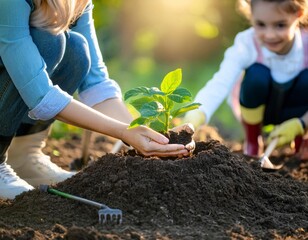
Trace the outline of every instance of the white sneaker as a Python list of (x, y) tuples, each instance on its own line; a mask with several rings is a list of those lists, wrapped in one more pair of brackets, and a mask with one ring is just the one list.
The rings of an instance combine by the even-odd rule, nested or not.
[(5, 163), (5, 162), (1, 164), (0, 165), (0, 198), (5, 199), (13, 199), (18, 195), (26, 191), (34, 190), (33, 186), (29, 185), (28, 183), (17, 176), (17, 175), (11, 167), (11, 166)]
[(75, 172), (70, 172), (63, 169), (52, 163), (49, 156), (45, 155), (42, 151), (46, 144), (45, 141), (47, 138), (49, 130), (48, 129), (37, 133), (24, 136), (14, 137), (8, 150), (8, 156), (7, 163), (11, 165), (19, 177), (23, 179), (33, 186), (38, 186), (41, 184), (54, 184), (65, 180), (71, 177), (77, 173)]
[(75, 175), (75, 172), (70, 172), (63, 169), (57, 166), (56, 164), (52, 163), (49, 156), (43, 154), (39, 156), (32, 156), (32, 158), (28, 158), (26, 163), (20, 167), (15, 169), (19, 176), (30, 184), (34, 186), (38, 186), (41, 184), (45, 184), (49, 185), (57, 183), (65, 180)]

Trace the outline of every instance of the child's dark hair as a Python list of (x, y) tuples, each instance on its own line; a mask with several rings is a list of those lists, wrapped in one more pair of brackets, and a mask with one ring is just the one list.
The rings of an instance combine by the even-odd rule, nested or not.
[(303, 26), (307, 27), (308, 25), (308, 0), (237, 0), (237, 8), (239, 12), (243, 15), (249, 20), (251, 20), (251, 10), (256, 2), (262, 2), (260, 1), (266, 2), (270, 2), (280, 4), (279, 6), (284, 12), (292, 14), (294, 13), (301, 12), (303, 14), (300, 21), (301, 26)]

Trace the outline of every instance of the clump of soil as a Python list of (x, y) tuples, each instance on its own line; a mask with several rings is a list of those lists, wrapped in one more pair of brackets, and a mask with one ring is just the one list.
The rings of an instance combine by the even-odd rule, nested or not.
[(239, 153), (232, 152), (229, 147), (216, 140), (196, 141), (196, 148), (192, 156), (188, 158), (167, 160), (156, 158), (145, 158), (137, 155), (133, 156), (123, 152), (115, 154), (104, 154), (73, 177), (52, 187), (56, 189), (106, 204), (111, 207), (121, 209), (123, 213), (123, 225), (102, 225), (98, 223), (98, 210), (93, 207), (36, 190), (22, 194), (13, 201), (0, 201), (0, 239), (159, 239), (163, 240), (172, 239), (308, 239), (308, 207), (307, 162), (302, 162), (294, 156), (280, 155), (273, 161), (286, 163), (282, 170), (274, 173), (264, 173), (254, 159), (248, 158)]
[(181, 144), (185, 145), (191, 142), (193, 137), (193, 132), (190, 132), (183, 130), (179, 132), (169, 131), (168, 136), (170, 145), (171, 144), (175, 143), (177, 144)]

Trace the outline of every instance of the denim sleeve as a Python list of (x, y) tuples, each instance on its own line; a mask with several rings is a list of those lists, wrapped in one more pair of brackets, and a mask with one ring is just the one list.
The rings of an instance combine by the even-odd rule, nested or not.
[[(24, 0), (1, 0), (0, 15), (0, 56), (5, 68), (13, 81), (23, 100), (30, 109), (29, 116), (34, 119), (48, 120), (52, 118), (60, 112), (71, 100), (71, 96), (62, 91), (59, 87), (53, 85), (46, 71), (46, 65), (31, 37), (29, 27), (29, 20), (31, 9), (28, 3)], [(49, 108), (45, 107), (50, 103)]]
[(90, 71), (86, 78), (78, 89), (79, 93), (79, 97), (81, 101), (89, 106), (92, 106), (105, 100), (109, 98), (122, 98), (121, 90), (118, 84), (113, 80), (109, 78), (108, 72), (101, 53), (98, 42), (95, 30), (93, 18), (92, 14), (93, 6), (92, 1), (87, 7), (85, 11), (81, 17), (77, 21), (71, 30), (75, 31), (83, 35), (87, 40), (89, 46), (91, 61), (91, 66)]

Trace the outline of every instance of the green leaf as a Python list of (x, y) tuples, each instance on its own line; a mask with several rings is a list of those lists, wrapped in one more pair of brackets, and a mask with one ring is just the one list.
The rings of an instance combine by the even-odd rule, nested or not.
[(164, 78), (161, 84), (161, 90), (165, 93), (169, 94), (173, 92), (181, 83), (182, 79), (182, 70), (179, 68), (175, 70), (168, 73)]
[(202, 104), (198, 103), (193, 103), (189, 104), (185, 106), (183, 106), (177, 109), (172, 111), (171, 114), (174, 118), (175, 117), (179, 115), (183, 114), (189, 111), (199, 108), (199, 106)]
[(139, 111), (145, 103), (148, 103), (154, 100), (150, 97), (144, 97), (146, 96), (142, 97), (141, 97), (137, 99), (132, 100), (130, 103), (135, 109)]
[(184, 88), (177, 88), (172, 94), (168, 95), (168, 99), (169, 98), (174, 101), (178, 103), (182, 103), (191, 101), (192, 97), (191, 93), (188, 90)]
[(190, 91), (189, 90), (185, 88), (180, 87), (178, 88), (174, 91), (173, 92), (172, 94), (180, 95), (186, 98), (187, 96), (190, 100), (192, 96), (192, 95)]
[(187, 96), (185, 97), (179, 95), (171, 94), (167, 96), (169, 97), (168, 98), (175, 102), (180, 103), (188, 102), (192, 99), (188, 97)]
[(157, 87), (153, 87), (149, 89), (149, 92), (150, 96), (159, 95), (165, 96), (166, 94), (158, 89)]
[(140, 117), (135, 119), (131, 124), (129, 128), (141, 125), (147, 126), (157, 131), (165, 133), (168, 129), (172, 127), (172, 123), (171, 119), (188, 111), (198, 108), (202, 104), (196, 103), (192, 103), (182, 107), (183, 103), (191, 102), (192, 97), (191, 93), (187, 89), (178, 87), (180, 86), (182, 79), (182, 70), (179, 68), (167, 74), (166, 75), (161, 83), (161, 89), (154, 87), (149, 88), (147, 87), (137, 87), (126, 92), (124, 96), (125, 101), (130, 99), (129, 103), (140, 113)]
[(60, 156), (60, 152), (57, 150), (53, 150), (52, 152), (54, 156), (60, 157), (58, 156)]
[(165, 106), (166, 98), (167, 97), (156, 95), (152, 97), (154, 98), (153, 99), (158, 102), (164, 106)]
[(161, 104), (157, 102), (148, 102), (150, 103), (145, 103), (141, 108), (139, 112), (140, 112), (141, 116), (146, 117), (155, 117), (159, 115), (162, 110), (163, 112), (163, 108)]
[(151, 122), (149, 126), (149, 127), (158, 132), (166, 132), (164, 131), (165, 129), (165, 124), (162, 122), (158, 120)]
[(147, 118), (141, 117), (134, 119), (130, 124), (128, 128), (131, 129), (129, 128), (134, 128), (139, 126), (141, 125), (145, 125), (145, 124), (147, 120)]
[(124, 100), (126, 101), (130, 98), (132, 97), (141, 95), (146, 96), (151, 96), (151, 93), (149, 88), (145, 87), (138, 87), (127, 91), (124, 96)]

